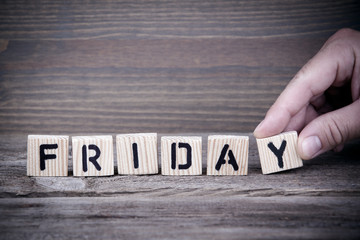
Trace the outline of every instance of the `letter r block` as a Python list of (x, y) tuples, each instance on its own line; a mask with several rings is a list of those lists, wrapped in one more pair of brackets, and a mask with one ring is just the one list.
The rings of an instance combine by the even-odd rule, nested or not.
[(27, 176), (68, 176), (69, 136), (45, 135), (28, 135), (27, 152)]
[(247, 175), (248, 171), (248, 163), (249, 141), (249, 137), (245, 136), (218, 135), (217, 135), (208, 136), (207, 168), (207, 175)]
[(72, 141), (73, 173), (74, 176), (105, 176), (114, 175), (114, 166), (113, 143), (113, 138), (110, 134), (109, 136), (76, 136), (72, 137)]
[(268, 174), (287, 170), (302, 167), (303, 165), (302, 159), (300, 157), (297, 153), (297, 141), (298, 137), (296, 131), (291, 131), (274, 136), (260, 139), (256, 139), (258, 147), (262, 171), (263, 174)]
[(202, 137), (193, 137), (171, 136), (165, 136), (161, 138), (161, 163), (162, 175), (202, 175)]
[(118, 165), (118, 174), (132, 174), (136, 175), (147, 174), (158, 174), (158, 164), (157, 141), (157, 133), (140, 133), (138, 134), (120, 134), (116, 136), (117, 159)]

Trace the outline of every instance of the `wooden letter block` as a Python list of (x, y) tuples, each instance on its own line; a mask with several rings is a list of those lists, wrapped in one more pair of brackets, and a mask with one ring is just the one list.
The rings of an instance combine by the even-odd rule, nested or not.
[(262, 174), (267, 174), (287, 170), (302, 167), (303, 165), (302, 160), (297, 153), (297, 140), (298, 136), (296, 131), (293, 131), (284, 133), (271, 137), (256, 140), (257, 142), (259, 153), (262, 170)]
[(28, 135), (27, 155), (27, 176), (67, 176), (68, 174), (69, 136), (61, 136), (39, 135)]
[(202, 175), (202, 162), (201, 158), (202, 154), (202, 137), (190, 137), (170, 136), (166, 136), (161, 138), (161, 161), (162, 175)]
[(207, 167), (207, 175), (247, 175), (248, 169), (248, 161), (249, 141), (249, 137), (246, 136), (214, 135), (208, 137)]
[(114, 175), (113, 137), (109, 135), (110, 136), (80, 136), (72, 137), (73, 164), (73, 176), (103, 176)]
[(158, 174), (158, 166), (157, 143), (157, 133), (141, 133), (139, 134), (121, 134), (116, 136), (117, 157), (118, 167), (118, 174), (134, 174), (138, 175), (145, 174)]

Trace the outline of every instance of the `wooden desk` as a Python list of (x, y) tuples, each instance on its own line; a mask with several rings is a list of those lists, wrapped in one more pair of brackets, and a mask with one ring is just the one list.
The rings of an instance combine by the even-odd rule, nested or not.
[[(303, 168), (270, 175), (262, 175), (255, 140), (251, 136), (249, 159), (249, 176), (165, 176), (159, 175), (137, 176), (121, 176), (117, 175), (109, 177), (95, 177), (81, 178), (72, 176), (72, 162), (70, 157), (70, 177), (26, 177), (26, 135), (1, 135), (0, 139), (2, 156), (0, 163), (0, 180), (1, 184), (0, 201), (0, 231), (3, 239), (95, 239), (123, 238), (140, 239), (202, 239), (206, 238), (223, 239), (287, 239), (291, 238), (318, 239), (357, 239), (360, 235), (360, 182), (359, 141), (351, 144), (340, 154), (327, 154), (306, 163)], [(203, 142), (203, 170), (205, 175), (206, 153), (206, 141)], [(208, 134), (201, 134), (205, 140)]]
[(245, 177), (213, 177), (204, 175), (195, 177), (135, 176), (119, 176), (92, 178), (26, 178), (26, 138), (28, 134), (86, 134), (103, 133), (112, 134), (137, 132), (190, 133), (203, 136), (204, 145), (208, 133), (248, 133), (252, 131), (290, 79), (320, 48), (329, 36), (342, 27), (360, 29), (360, 4), (356, 1), (169, 1), (103, 1), (98, 3), (77, 1), (66, 3), (51, 1), (24, 1), (0, 2), (0, 233), (1, 239), (108, 239), (120, 238), (143, 239), (287, 239), (291, 238), (318, 239), (358, 239), (360, 235), (359, 168), (359, 141), (352, 143), (340, 154), (329, 153), (306, 163), (303, 168), (287, 172), (265, 176), (261, 174), (257, 150), (252, 137), (250, 146), (249, 175)]

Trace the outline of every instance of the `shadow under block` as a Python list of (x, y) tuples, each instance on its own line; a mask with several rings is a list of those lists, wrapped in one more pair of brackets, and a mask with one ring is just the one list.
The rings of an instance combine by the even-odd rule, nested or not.
[(202, 175), (202, 138), (200, 137), (169, 136), (161, 137), (161, 163), (162, 175)]
[(108, 136), (78, 136), (72, 137), (73, 165), (73, 176), (105, 176), (114, 175), (114, 167), (113, 144), (113, 139), (110, 135)]
[(247, 175), (248, 171), (248, 163), (249, 141), (249, 137), (245, 136), (216, 135), (208, 136), (207, 168), (207, 175)]
[(68, 176), (68, 170), (69, 140), (69, 136), (41, 135), (28, 135), (27, 156), (27, 176)]
[(136, 175), (147, 174), (158, 174), (158, 165), (157, 142), (157, 133), (140, 133), (138, 134), (120, 134), (116, 136), (117, 159), (118, 167), (118, 174), (132, 174)]
[(297, 153), (297, 141), (298, 137), (296, 131), (291, 131), (274, 136), (266, 138), (260, 139), (256, 139), (258, 147), (262, 171), (263, 174), (268, 174), (282, 171), (302, 167), (303, 165), (302, 159)]

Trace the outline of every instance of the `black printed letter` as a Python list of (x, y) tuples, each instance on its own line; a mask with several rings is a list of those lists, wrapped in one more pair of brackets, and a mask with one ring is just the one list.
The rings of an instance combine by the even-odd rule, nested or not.
[(192, 149), (190, 145), (191, 144), (185, 143), (181, 143), (180, 141), (179, 146), (179, 148), (186, 148), (187, 150), (187, 163), (185, 164), (179, 164), (179, 169), (187, 169), (191, 167), (192, 161)]
[(176, 168), (176, 143), (172, 143), (171, 148), (171, 167), (174, 171)]
[(45, 153), (45, 149), (57, 149), (58, 147), (58, 145), (56, 144), (44, 144), (40, 145), (40, 169), (41, 171), (45, 170), (45, 160), (54, 159), (56, 159), (56, 155), (54, 154), (50, 154), (46, 155)]
[[(180, 141), (179, 146), (179, 148), (186, 148), (187, 152), (187, 160), (186, 164), (179, 164), (179, 169), (187, 169), (191, 167), (192, 163), (192, 149), (190, 145), (191, 144), (185, 143), (181, 143)], [(174, 171), (176, 168), (176, 143), (172, 143), (171, 148), (171, 167)]]
[(278, 160), (278, 166), (281, 168), (283, 168), (284, 164), (283, 163), (283, 154), (285, 150), (286, 144), (286, 140), (283, 140), (281, 145), (279, 149), (277, 149), (271, 141), (268, 145), (268, 146), (270, 149), (276, 156)]
[[(93, 144), (91, 144), (88, 146), (89, 150), (94, 150), (95, 152), (95, 156), (91, 157), (89, 157), (89, 161), (93, 164), (98, 171), (102, 170), (101, 169), (101, 167), (96, 160), (100, 157), (101, 152), (99, 148), (95, 145)], [(83, 145), (82, 149), (83, 159), (83, 171), (86, 172), (87, 172), (88, 168), (87, 167), (87, 158), (86, 145)]]
[(138, 155), (137, 144), (135, 143), (132, 144), (133, 150), (133, 155), (134, 167), (135, 169), (139, 168)]
[[(218, 172), (219, 171), (222, 165), (226, 163), (225, 156), (227, 151), (229, 147), (229, 145), (227, 144), (225, 144), (222, 150), (219, 158), (216, 164), (215, 168)], [(237, 171), (239, 168), (235, 158), (232, 151), (233, 150), (229, 150), (228, 154), (229, 158), (228, 163), (232, 165), (235, 171)]]
[(89, 146), (89, 150), (93, 150), (97, 153), (95, 153), (95, 156), (91, 157), (89, 157), (89, 161), (94, 164), (95, 168), (99, 171), (101, 170), (101, 166), (95, 161), (100, 157), (101, 152), (99, 148), (96, 145), (92, 144), (90, 145)]

